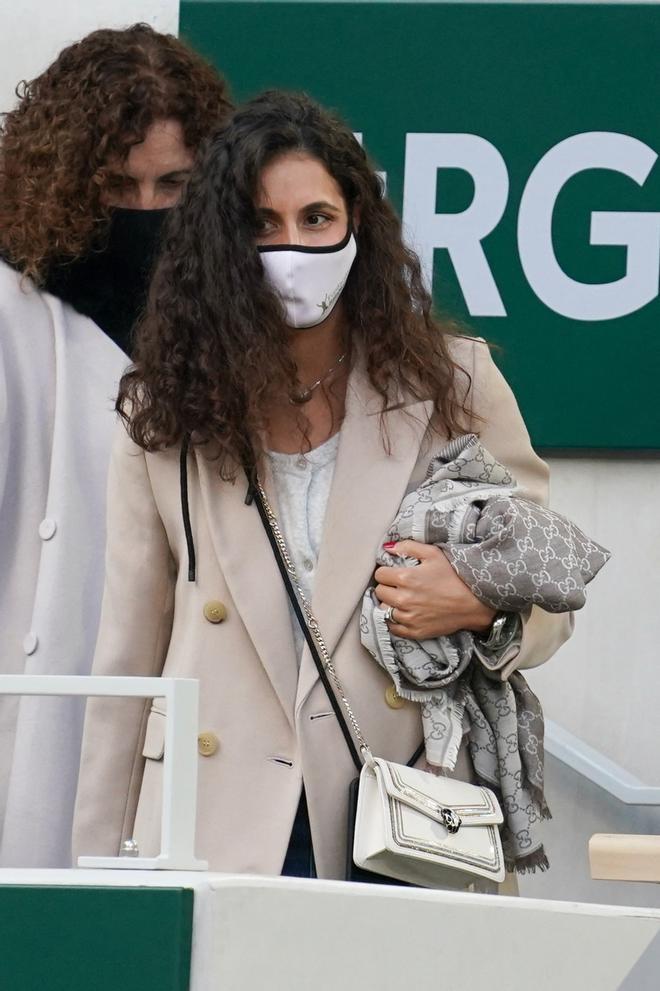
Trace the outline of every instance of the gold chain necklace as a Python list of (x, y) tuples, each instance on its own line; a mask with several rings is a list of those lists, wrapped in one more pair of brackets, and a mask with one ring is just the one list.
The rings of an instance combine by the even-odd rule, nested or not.
[(295, 405), (303, 405), (310, 401), (316, 388), (328, 379), (342, 364), (346, 358), (347, 352), (344, 352), (336, 361), (334, 365), (312, 384), (297, 393), (292, 394), (289, 398), (291, 403)]

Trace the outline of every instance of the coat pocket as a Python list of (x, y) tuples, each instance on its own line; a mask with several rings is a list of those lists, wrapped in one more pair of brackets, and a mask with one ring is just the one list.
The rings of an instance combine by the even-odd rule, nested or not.
[(158, 761), (163, 759), (164, 753), (166, 718), (165, 713), (153, 707), (148, 717), (142, 754), (146, 758)]

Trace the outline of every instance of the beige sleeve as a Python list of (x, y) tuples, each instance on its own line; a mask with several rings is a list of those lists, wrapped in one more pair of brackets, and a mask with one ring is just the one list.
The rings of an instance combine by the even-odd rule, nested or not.
[[(173, 610), (174, 568), (167, 537), (154, 500), (144, 452), (130, 440), (122, 423), (118, 425), (109, 469), (105, 589), (100, 626), (92, 673), (98, 675), (160, 676), (170, 638)], [(142, 740), (150, 700), (90, 698), (86, 709), (81, 764), (73, 827), (74, 864), (78, 855), (117, 855), (122, 839), (131, 833), (143, 771)]]
[[(548, 466), (534, 453), (525, 424), (512, 391), (492, 359), (488, 346), (482, 340), (473, 343), (472, 386), (470, 391), (473, 431), (478, 434), (484, 447), (511, 471), (527, 498), (544, 505), (548, 504), (549, 478)], [(535, 667), (546, 661), (572, 634), (574, 623), (573, 613), (550, 614), (535, 606), (522, 616), (523, 624), (522, 640), (517, 655), (504, 655), (498, 670), (502, 679), (506, 679), (515, 669)]]

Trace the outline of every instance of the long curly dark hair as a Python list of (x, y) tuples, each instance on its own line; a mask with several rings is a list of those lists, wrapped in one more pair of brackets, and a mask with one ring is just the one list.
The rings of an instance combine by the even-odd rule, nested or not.
[(369, 380), (382, 398), (383, 412), (402, 394), (434, 401), (436, 412), (450, 433), (461, 432), (466, 390), (458, 382), (459, 367), (451, 360), (447, 339), (453, 330), (432, 317), (432, 299), (423, 284), (418, 257), (403, 244), (399, 218), (383, 195), (380, 180), (348, 126), (306, 96), (271, 90), (245, 104), (210, 141), (169, 224), (167, 237), (151, 287), (146, 314), (137, 334), (134, 367), (123, 377), (117, 405), (136, 444), (149, 451), (170, 447), (189, 434), (194, 444), (210, 446), (223, 479), (235, 478), (236, 468), (252, 449), (258, 459), (261, 455), (260, 433), (264, 428), (269, 407), (294, 391), (297, 371), (288, 346), (289, 335), (280, 304), (266, 282), (255, 240), (257, 221), (255, 198), (262, 169), (276, 157), (294, 149), (317, 157), (341, 188), (350, 217), (359, 205), (360, 218), (356, 257), (341, 299), (353, 349), (364, 355)]
[(91, 245), (109, 215), (100, 201), (105, 181), (104, 165), (110, 159), (125, 160), (132, 145), (142, 141), (154, 120), (175, 117), (182, 125), (186, 144), (194, 150), (228, 115), (232, 107), (225, 82), (209, 64), (173, 36), (158, 33), (146, 24), (137, 24), (125, 30), (98, 30), (63, 50), (53, 64), (36, 79), (18, 85), (19, 106), (5, 115), (0, 131), (0, 251), (11, 263), (38, 282), (42, 282), (52, 260), (82, 256)]

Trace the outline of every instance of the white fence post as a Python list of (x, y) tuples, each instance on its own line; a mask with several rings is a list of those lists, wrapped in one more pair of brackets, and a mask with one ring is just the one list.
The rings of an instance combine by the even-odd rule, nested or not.
[(194, 852), (197, 796), (197, 750), (199, 685), (195, 679), (88, 676), (30, 675), (0, 675), (0, 694), (21, 695), (88, 696), (166, 698), (167, 711), (163, 774), (163, 795), (161, 829), (161, 850), (157, 857), (126, 856), (106, 857), (85, 856), (78, 859), (78, 866), (86, 868), (196, 870), (208, 870), (208, 863), (196, 858)]

